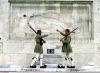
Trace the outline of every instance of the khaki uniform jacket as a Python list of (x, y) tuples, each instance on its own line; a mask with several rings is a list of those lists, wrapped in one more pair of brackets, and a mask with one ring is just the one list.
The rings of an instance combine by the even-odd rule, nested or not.
[(44, 46), (40, 45), (41, 38), (47, 37), (49, 35), (41, 35), (37, 34), (36, 38), (35, 36), (36, 45), (34, 51), (34, 52), (42, 54), (43, 52), (43, 47)]
[(66, 36), (68, 35), (61, 32), (59, 33), (64, 36), (63, 40), (62, 41), (63, 45), (62, 46), (62, 52), (63, 52), (67, 54), (71, 53), (72, 52), (72, 48), (70, 44), (71, 40), (71, 36), (70, 35)]

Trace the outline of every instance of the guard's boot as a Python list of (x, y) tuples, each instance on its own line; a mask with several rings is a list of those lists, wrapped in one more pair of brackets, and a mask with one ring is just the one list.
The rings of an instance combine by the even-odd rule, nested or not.
[(65, 68), (65, 66), (61, 66), (61, 68)]
[(67, 66), (67, 68), (75, 68), (75, 66)]
[(59, 66), (58, 64), (57, 68), (61, 68), (60, 64)]
[(67, 66), (67, 68), (71, 68), (71, 66)]
[(71, 66), (71, 68), (75, 68), (75, 66)]
[(66, 67), (62, 65), (58, 65), (57, 68), (64, 68)]
[(32, 66), (29, 67), (31, 68), (36, 68), (36, 65)]
[(48, 66), (46, 65), (42, 66), (39, 67), (41, 68), (46, 68)]

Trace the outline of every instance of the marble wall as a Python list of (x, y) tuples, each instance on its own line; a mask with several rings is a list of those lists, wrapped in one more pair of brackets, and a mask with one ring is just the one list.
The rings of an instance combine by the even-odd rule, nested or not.
[[(34, 47), (35, 43), (34, 39), (31, 39), (33, 38), (26, 40), (28, 39), (20, 39), (22, 40), (17, 39), (17, 40), (11, 37), (12, 34), (8, 32), (11, 32), (9, 31), (10, 27), (9, 23), (10, 23), (9, 17), (10, 13), (10, 3), (9, 5), (8, 0), (0, 0), (0, 10), (1, 8), (0, 13), (0, 38), (1, 36), (0, 45), (0, 63), (1, 65), (6, 64), (6, 65), (10, 64), (23, 65), (29, 65), (32, 59), (30, 58), (32, 58), (34, 53), (33, 52)], [(100, 47), (99, 42), (100, 44), (100, 37), (99, 39), (100, 35), (99, 28), (100, 28), (99, 21), (100, 23), (99, 19), (100, 15), (100, 1), (98, 0), (93, 0), (93, 4), (92, 17), (93, 18), (92, 23), (93, 27), (92, 31), (93, 30), (92, 34), (94, 38), (91, 40), (81, 41), (83, 40), (72, 40), (72, 41), (73, 55), (75, 60), (75, 64), (78, 65), (88, 65), (88, 63), (93, 62), (96, 64), (94, 65), (100, 65), (99, 59), (100, 59), (99, 55)], [(47, 46), (45, 45), (51, 46), (47, 44), (44, 44), (44, 54), (46, 54), (46, 52)], [(60, 53), (60, 48), (55, 50), (57, 55), (58, 54)], [(54, 45), (58, 45), (61, 43), (59, 42), (60, 43), (56, 44)], [(56, 42), (55, 42), (52, 44), (57, 43), (58, 42)], [(30, 32), (32, 33), (31, 29)], [(50, 44), (50, 41), (46, 41), (49, 42)], [(77, 0), (79, 1), (81, 0)]]

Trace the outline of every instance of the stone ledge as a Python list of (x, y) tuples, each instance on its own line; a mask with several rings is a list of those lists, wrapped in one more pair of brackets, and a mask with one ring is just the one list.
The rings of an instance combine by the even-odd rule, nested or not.
[(57, 2), (68, 3), (72, 3), (70, 4), (75, 3), (93, 3), (93, 0), (8, 0), (8, 2), (13, 3), (35, 3), (48, 2), (52, 2), (50, 3), (54, 2), (52, 3)]

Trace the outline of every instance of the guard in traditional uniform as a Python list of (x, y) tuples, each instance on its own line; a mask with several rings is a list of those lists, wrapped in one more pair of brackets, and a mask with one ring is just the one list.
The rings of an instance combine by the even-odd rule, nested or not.
[(41, 30), (37, 30), (37, 34), (35, 38), (36, 44), (34, 51), (35, 56), (33, 58), (32, 62), (30, 66), (30, 68), (36, 68), (36, 63), (39, 59), (40, 63), (40, 68), (46, 68), (46, 65), (42, 65), (43, 59), (43, 43), (45, 43), (45, 40), (44, 42), (43, 38), (48, 36), (48, 34), (46, 35), (41, 35)]
[(72, 57), (68, 56), (70, 55), (71, 52), (72, 54), (72, 48), (70, 44), (71, 42), (70, 30), (69, 29), (65, 29), (65, 33), (62, 32), (58, 30), (56, 31), (58, 32), (63, 36), (65, 36), (59, 41), (61, 41), (63, 45), (62, 46), (62, 54), (64, 58), (64, 60), (63, 65), (58, 65), (58, 68), (65, 68), (65, 66), (63, 66), (67, 64), (67, 68), (74, 68), (76, 67), (72, 65), (72, 61), (73, 61)]

